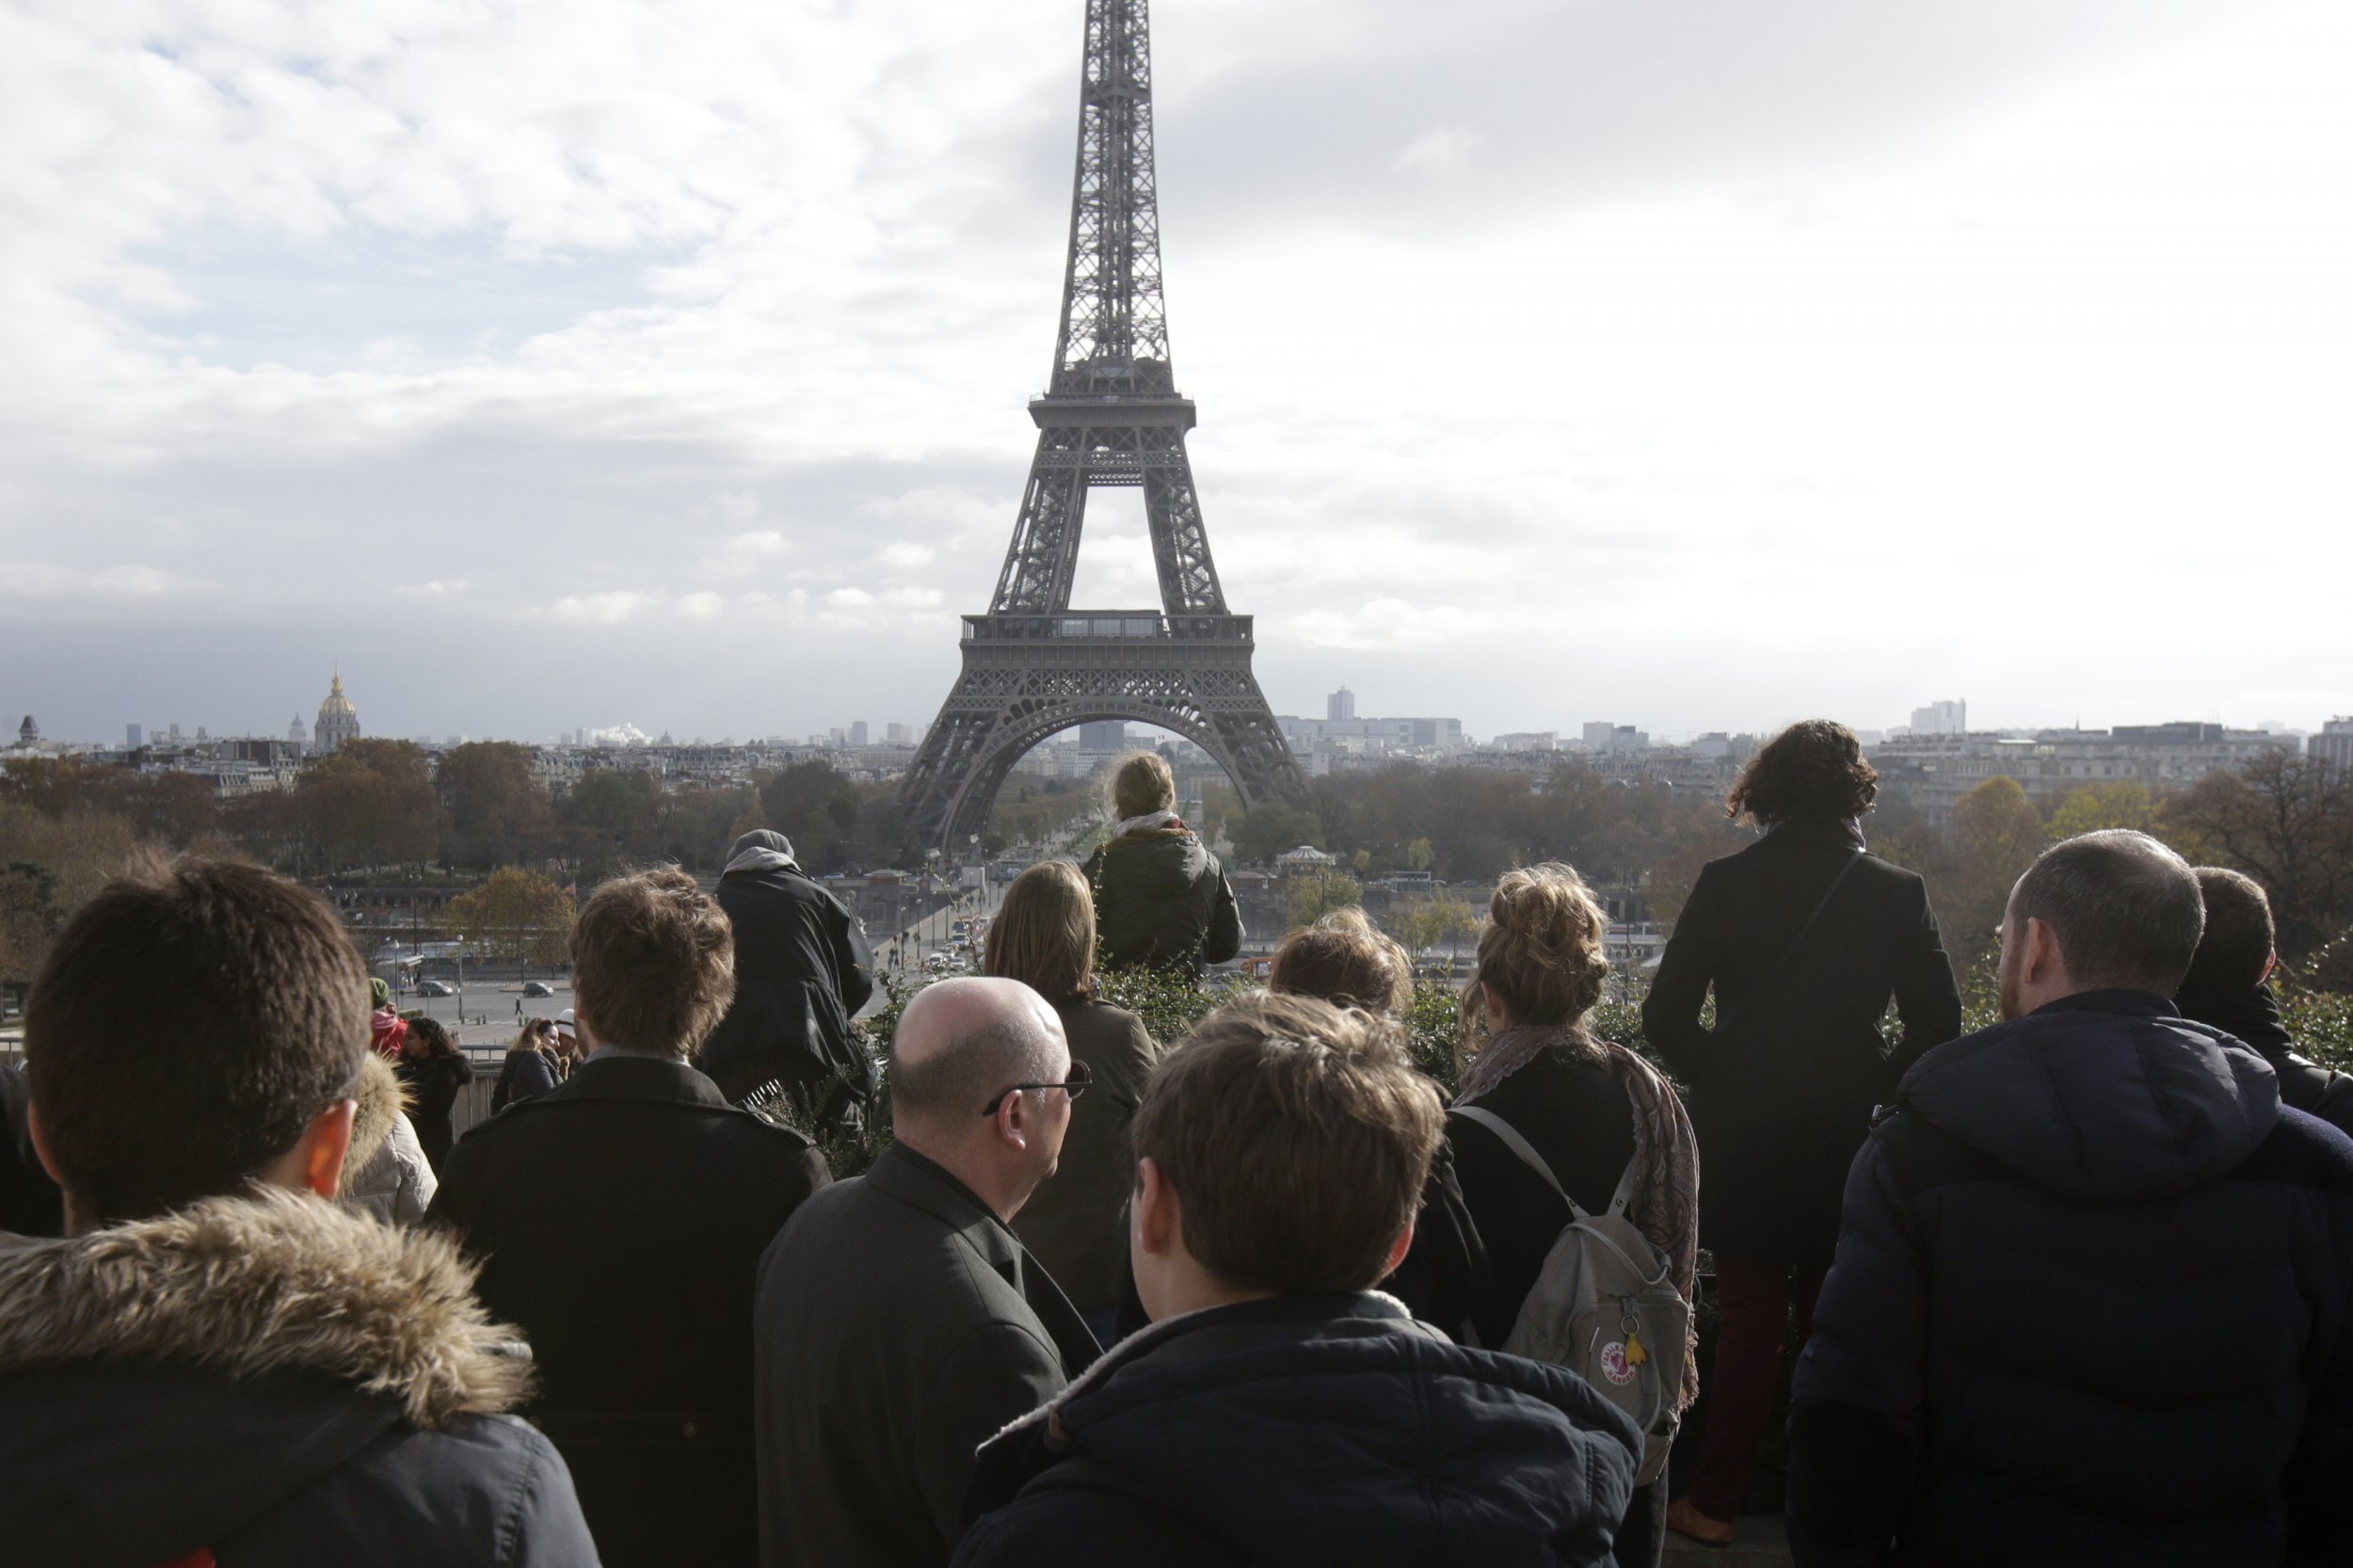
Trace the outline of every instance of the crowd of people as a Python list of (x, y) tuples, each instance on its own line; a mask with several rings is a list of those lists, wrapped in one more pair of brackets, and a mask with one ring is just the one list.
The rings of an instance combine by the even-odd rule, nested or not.
[[(1811, 721), (1761, 748), (1730, 796), (1757, 842), (1706, 868), (1674, 930), (1642, 1014), (1651, 1057), (1596, 1035), (1607, 917), (1574, 869), (1546, 863), (1502, 879), (1460, 998), (1452, 1098), (1411, 1063), (1412, 956), (1353, 909), (1285, 936), (1263, 989), (1237, 992), (1176, 1041), (1098, 997), (1097, 970), (1138, 962), (1193, 975), (1240, 946), (1230, 888), (1148, 754), (1119, 769), (1108, 843), (1086, 867), (1049, 860), (1016, 879), (987, 934), (982, 971), (919, 991), (875, 1063), (850, 1024), (874, 979), (862, 934), (773, 832), (738, 840), (714, 896), (674, 869), (617, 877), (586, 900), (571, 932), (575, 1012), (523, 1029), (490, 1117), (453, 1141), (450, 1111), (471, 1070), (438, 1025), (392, 1014), (326, 903), (271, 872), (201, 857), (135, 866), (58, 933), (27, 1004), (24, 1071), (0, 1074), (0, 1559), (35, 1566), (360, 1561), (765, 1568), (1495, 1562), (1656, 1565), (1670, 1534), (1729, 1543), (1789, 1363), (1787, 1536), (1801, 1564), (2345, 1564), (2353, 1549), (2353, 1080), (2297, 1055), (2269, 988), (2272, 937), (2261, 887), (2119, 830), (2053, 845), (2013, 888), (2001, 935), (1999, 1025), (1965, 1035), (1952, 970), (1921, 882), (1867, 852), (1875, 779), (1847, 730)], [(888, 1117), (888, 1143), (862, 1174), (837, 1182), (809, 1133)], [(1688, 1476), (1668, 1462), (1703, 1392), (1705, 1423)], [(1709, 1288), (1719, 1325), (1704, 1373), (1699, 1325)]]

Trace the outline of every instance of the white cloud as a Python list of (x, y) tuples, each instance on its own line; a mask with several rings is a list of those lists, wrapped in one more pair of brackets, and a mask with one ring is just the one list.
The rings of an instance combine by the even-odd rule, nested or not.
[(897, 541), (886, 546), (876, 553), (875, 560), (884, 567), (901, 569), (920, 568), (931, 563), (936, 552), (932, 547), (906, 541)]
[(587, 625), (614, 626), (631, 620), (658, 600), (655, 595), (631, 590), (610, 590), (598, 593), (564, 596), (555, 600), (547, 613), (556, 621)]
[(449, 580), (434, 579), (420, 584), (397, 584), (392, 591), (399, 596), (435, 599), (460, 596), (469, 592), (470, 584), (466, 578)]
[(1461, 126), (1444, 126), (1427, 131), (1408, 145), (1396, 158), (1394, 167), (1401, 171), (1423, 173), (1446, 172), (1459, 168), (1481, 138), (1474, 133)]

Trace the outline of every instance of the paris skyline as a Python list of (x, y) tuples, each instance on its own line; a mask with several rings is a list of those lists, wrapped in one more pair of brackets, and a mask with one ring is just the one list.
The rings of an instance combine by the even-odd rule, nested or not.
[[(2329, 588), (2347, 564), (2340, 465), (2352, 136), (2328, 74), (2353, 29), (2319, 6), (1997, 6), (1910, 20), (1827, 3), (1754, 18), (1714, 7), (1284, 6), (1164, 0), (1155, 8), (1162, 222), (1176, 376), (1202, 410), (1193, 456), (1228, 596), (1257, 621), (1259, 676), (1279, 712), (1344, 683), (1486, 733), (1616, 714), (1665, 730), (1756, 729), (1816, 710), (1885, 727), (1937, 693), (1966, 690), (1987, 727), (2218, 716), (2312, 727), (2353, 702)], [(16, 7), (0, 73), (23, 164), (1, 192), (11, 376), (0, 408), (0, 702), (90, 740), (172, 713), (270, 734), (334, 663), (371, 694), (372, 731), (537, 735), (578, 724), (805, 734), (856, 712), (928, 718), (955, 672), (957, 616), (986, 608), (1034, 437), (1022, 408), (1046, 381), (1065, 222), (1078, 0), (1011, 0), (992, 7), (602, 8), (560, 38), (498, 7), (470, 24), (397, 4), (327, 22), (172, 4), (115, 15)], [(1109, 609), (1155, 600), (1141, 521), (1094, 506), (1077, 599)]]

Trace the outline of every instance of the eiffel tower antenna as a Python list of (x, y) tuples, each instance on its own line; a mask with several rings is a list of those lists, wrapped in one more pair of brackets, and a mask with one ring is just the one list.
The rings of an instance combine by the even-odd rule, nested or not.
[[(1252, 672), (1253, 621), (1228, 612), (1210, 552), (1184, 442), (1196, 410), (1175, 388), (1161, 290), (1146, 0), (1087, 0), (1078, 150), (1061, 324), (1048, 390), (1029, 406), (1040, 435), (1017, 520), (989, 611), (964, 617), (963, 669), (902, 787), (908, 829), (919, 840), (952, 852), (983, 830), (996, 794), (1016, 760), (1044, 739), (1086, 721), (1121, 719), (1164, 728), (1194, 742), (1224, 767), (1246, 808), (1272, 798), (1304, 799), (1305, 784)], [(1109, 486), (1142, 488), (1161, 599), (1159, 609), (1072, 610), (1069, 604), (1088, 491)]]

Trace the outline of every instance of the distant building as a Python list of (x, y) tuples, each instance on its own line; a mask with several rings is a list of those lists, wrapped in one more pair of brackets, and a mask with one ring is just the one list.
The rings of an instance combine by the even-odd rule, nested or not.
[(887, 743), (893, 745), (903, 745), (912, 744), (912, 738), (909, 726), (904, 723), (888, 723), (886, 729)]
[(1609, 721), (1584, 723), (1581, 732), (1582, 748), (1589, 752), (1608, 754), (1641, 753), (1651, 748), (1649, 735), (1631, 725), (1618, 725)]
[(869, 724), (865, 721), (856, 721), (849, 726), (848, 736), (848, 744), (854, 748), (865, 748), (869, 744)]
[(142, 747), (145, 738), (143, 727), (136, 723), (130, 723), (125, 726), (126, 750), (136, 751)]
[(1114, 753), (1123, 750), (1127, 744), (1127, 728), (1124, 721), (1108, 720), (1083, 724), (1079, 727), (1079, 748), (1083, 753)]
[(40, 740), (40, 728), (33, 716), (28, 713), (23, 717), (18, 733), (20, 745), (29, 748), (38, 745)]
[(1327, 697), (1327, 720), (1336, 721), (1353, 720), (1356, 717), (1354, 695), (1350, 689), (1343, 687)]
[(360, 738), (361, 732), (355, 707), (345, 695), (337, 670), (333, 677), (329, 694), (320, 706), (314, 729), (314, 750), (321, 755), (330, 754), (346, 742)]
[[(291, 721), (287, 735), (288, 742), (296, 747), (298, 755), (309, 750), (310, 743), (310, 729), (297, 711)], [(132, 744), (135, 750), (137, 744), (137, 726), (131, 727), (133, 738)]]
[(2310, 737), (2307, 743), (2308, 759), (2337, 768), (2353, 768), (2353, 717), (2339, 716), (2329, 719), (2319, 733)]
[(1912, 712), (1910, 728), (1913, 735), (1964, 735), (1968, 732), (1966, 701), (1961, 699), (1937, 700)]

